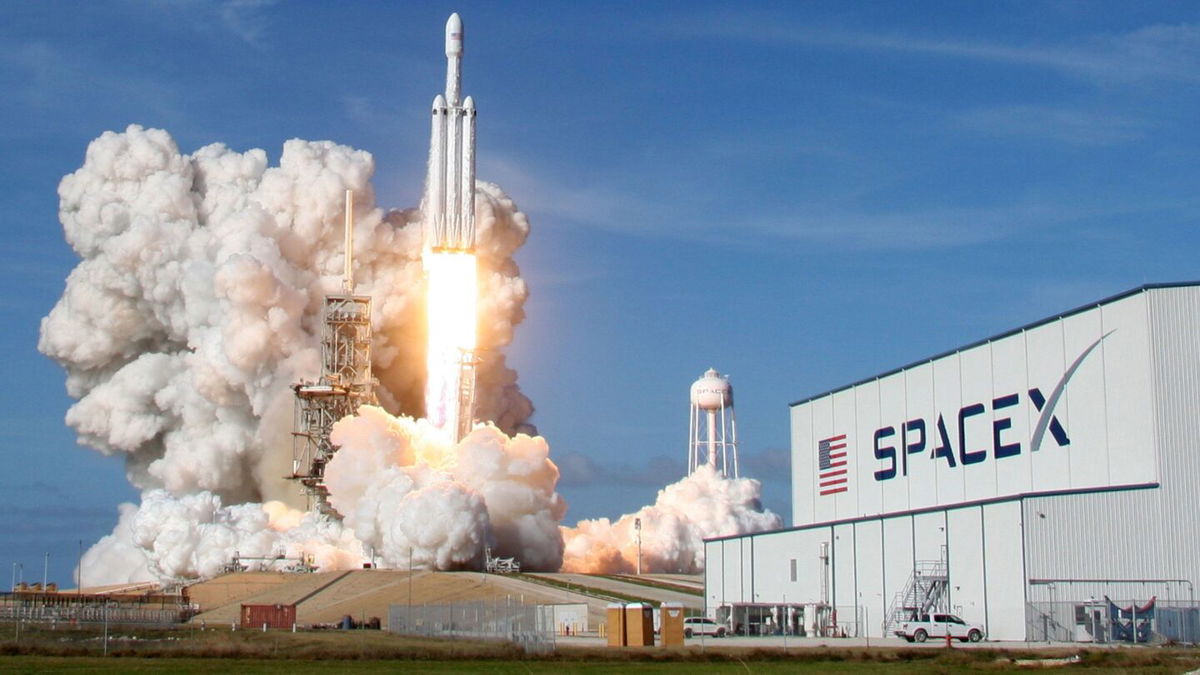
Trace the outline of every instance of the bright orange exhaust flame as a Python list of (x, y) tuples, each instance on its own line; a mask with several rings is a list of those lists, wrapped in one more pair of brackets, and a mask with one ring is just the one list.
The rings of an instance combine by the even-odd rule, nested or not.
[(473, 358), (476, 345), (477, 315), (477, 266), (475, 253), (435, 251), (427, 251), (423, 257), (427, 278), (427, 312), (428, 334), (426, 393), (426, 417), (437, 427), (446, 431), (453, 436), (458, 428), (461, 368), (464, 357)]

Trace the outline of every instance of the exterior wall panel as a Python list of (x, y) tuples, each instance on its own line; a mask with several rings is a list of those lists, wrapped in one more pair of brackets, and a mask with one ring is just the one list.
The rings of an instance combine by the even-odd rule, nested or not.
[[(879, 394), (876, 389), (856, 388), (837, 398), (839, 414), (836, 418), (836, 427), (830, 430), (830, 434), (848, 434), (849, 477), (848, 492), (838, 495), (837, 509), (823, 520), (831, 520), (849, 514), (877, 513), (883, 504), (883, 488), (880, 484), (870, 485), (858, 478), (862, 473), (870, 471), (874, 460), (871, 440), (875, 430), (880, 426)], [(865, 444), (855, 441), (864, 438), (868, 439)]]
[(902, 593), (911, 576), (914, 567), (912, 518), (908, 516), (900, 516), (882, 520), (882, 544), (883, 591), (882, 596), (886, 604), (885, 611), (890, 608), (897, 595)]
[(722, 563), (724, 567), (721, 577), (721, 601), (742, 601), (742, 576), (741, 553), (746, 541), (743, 537), (735, 540), (724, 541), (721, 554)]
[[(961, 391), (960, 354), (956, 354), (934, 361), (931, 365), (934, 383), (934, 408), (925, 412), (925, 423), (929, 432), (931, 453), (928, 457), (935, 473), (937, 489), (937, 504), (959, 503), (965, 500), (963, 473), (958, 469), (957, 446), (957, 423), (956, 414), (960, 407)], [(934, 457), (933, 452), (939, 448), (949, 448), (950, 457)], [(912, 471), (920, 471), (919, 466)]]
[(965, 621), (986, 625), (987, 618), (983, 568), (984, 550), (982, 531), (982, 507), (975, 506), (951, 510), (945, 513), (948, 535), (948, 566), (950, 590), (950, 604)]
[(917, 514), (912, 517), (913, 525), (913, 555), (914, 561), (929, 561), (942, 559), (944, 550), (948, 542), (946, 527), (947, 523), (947, 512), (943, 511)]
[(995, 472), (996, 494), (1016, 494), (1027, 493), (1033, 490), (1032, 456), (1029, 445), (1021, 440), (1031, 438), (1030, 415), (1031, 406), (1022, 404), (1022, 400), (1028, 396), (1029, 384), (1027, 367), (1013, 367), (1012, 364), (1026, 364), (1026, 342), (1023, 338), (993, 342), (991, 346), (991, 369), (993, 398), (988, 417), (991, 424), (989, 447), (1009, 447), (1008, 452), (1016, 452), (996, 459), (995, 466), (1004, 466), (1005, 470)]
[(1022, 546), (1021, 504), (1017, 502), (1003, 502), (983, 506), (984, 589), (986, 596), (986, 627), (990, 638), (1003, 640), (1025, 640), (1025, 581)]
[[(861, 600), (860, 606), (867, 607), (868, 634), (873, 637), (882, 636), (882, 620), (892, 598), (884, 596), (883, 577), (882, 521), (872, 520), (855, 524), (856, 574), (857, 592)], [(872, 616), (878, 621), (871, 621)]]
[(903, 419), (905, 424), (900, 433), (901, 437), (898, 448), (900, 468), (899, 474), (907, 478), (910, 508), (917, 509), (932, 507), (938, 503), (937, 476), (935, 471), (926, 470), (933, 447), (936, 430), (927, 423), (928, 412), (936, 409), (934, 402), (934, 372), (932, 368), (910, 370), (905, 372), (906, 393), (904, 398), (906, 403)]
[[(809, 458), (800, 458), (793, 455), (791, 463), (792, 505), (792, 523), (807, 523), (816, 521), (814, 509), (817, 495), (810, 487), (815, 484), (815, 463)], [(793, 407), (790, 412), (791, 436), (792, 447), (815, 447), (814, 418), (823, 407), (815, 404), (808, 407)], [(806, 490), (798, 490), (795, 486), (811, 486)], [(828, 401), (824, 401), (822, 405), (829, 407)]]
[[(1053, 391), (1058, 375), (1065, 372), (1070, 364), (1066, 358), (1061, 319), (1025, 331), (1025, 367), (1027, 382), (1023, 392), (1026, 398), (1031, 397), (1030, 390), (1036, 388), (1048, 397)], [(1029, 456), (1032, 493), (1059, 489), (1064, 482), (1070, 486), (1076, 482), (1071, 473), (1071, 457), (1067, 452), (1061, 452), (1052, 439), (1036, 452), (1030, 447), (1023, 449)], [(1023, 405), (1028, 420), (1027, 425), (1031, 437), (1038, 424), (1040, 415), (1035, 406)]]
[(856, 558), (854, 524), (843, 524), (831, 528), (833, 556), (831, 571), (832, 577), (836, 582), (833, 589), (834, 593), (833, 604), (839, 607), (859, 607), (858, 591), (855, 573), (855, 566)]
[[(1040, 452), (1065, 452), (1070, 458), (1070, 486), (1086, 487), (1090, 486), (1101, 487), (1110, 485), (1107, 456), (1106, 424), (1103, 413), (1106, 409), (1103, 367), (1091, 367), (1101, 362), (1106, 352), (1102, 349), (1093, 351), (1087, 358), (1086, 363), (1075, 372), (1069, 387), (1065, 388), (1056, 410), (1056, 415), (1065, 428), (1070, 440), (1070, 447), (1058, 448), (1051, 438), (1044, 438)], [(1070, 317), (1062, 322), (1065, 353), (1069, 355), (1081, 354), (1104, 336), (1100, 311), (1094, 310)], [(1119, 328), (1120, 334), (1110, 336), (1118, 343), (1126, 337), (1126, 332)], [(1146, 354), (1140, 359), (1146, 366)]]
[[(797, 537), (768, 536), (754, 537), (755, 566), (754, 571), (754, 601), (756, 602), (785, 597), (798, 598), (804, 588), (809, 585), (802, 582), (810, 579), (815, 567), (804, 555), (803, 546), (797, 546)], [(792, 560), (796, 560), (797, 581), (792, 583), (791, 576)]]

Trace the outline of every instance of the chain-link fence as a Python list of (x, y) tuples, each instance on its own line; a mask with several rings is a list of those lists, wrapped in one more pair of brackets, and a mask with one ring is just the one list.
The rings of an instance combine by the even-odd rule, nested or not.
[(492, 603), (482, 602), (447, 605), (390, 605), (387, 630), (395, 633), (431, 637), (460, 637), (476, 639), (498, 639), (511, 641), (519, 645), (528, 652), (551, 652), (555, 646), (554, 606), (520, 604), (506, 601)]
[(1037, 642), (1148, 643), (1172, 642), (1194, 644), (1200, 643), (1200, 603), (1176, 600), (1115, 600), (1089, 598), (1084, 600), (1035, 601), (1026, 604), (1026, 631), (1028, 640)]
[(94, 623), (165, 626), (179, 624), (187, 620), (194, 612), (183, 609), (171, 609), (118, 606), (72, 605), (43, 606), (33, 605), (0, 605), (0, 621), (21, 621), (27, 623), (54, 625), (61, 624)]

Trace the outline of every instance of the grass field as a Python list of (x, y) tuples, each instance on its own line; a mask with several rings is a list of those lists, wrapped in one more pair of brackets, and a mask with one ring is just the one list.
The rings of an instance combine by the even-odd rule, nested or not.
[[(408, 638), (378, 631), (345, 631), (277, 632), (179, 629), (113, 629), (105, 656), (103, 637), (98, 629), (58, 629), (24, 629), (19, 639), (0, 640), (0, 673), (193, 673), (204, 672), (322, 674), (352, 666), (356, 673), (396, 672), (417, 673), (608, 673), (657, 673), (685, 671), (689, 673), (929, 673), (996, 672), (1026, 667), (1094, 673), (1181, 673), (1200, 668), (1200, 650), (1157, 647), (1091, 650), (1063, 647), (1031, 650), (979, 649), (916, 649), (903, 647), (774, 649), (731, 647), (629, 650), (562, 646), (551, 654), (527, 655), (510, 643)], [(1063, 657), (1076, 656), (1078, 662), (1064, 663)]]
[[(581, 662), (543, 661), (466, 661), (398, 662), (394, 660), (369, 660), (350, 663), (338, 661), (336, 671), (351, 669), (356, 673), (497, 673), (612, 673), (667, 673), (671, 672), (704, 673), (943, 673), (962, 672), (961, 668), (927, 663), (890, 664), (876, 663), (760, 661), (713, 663), (661, 662), (623, 662), (603, 661)], [(7, 657), (0, 660), (0, 670), (17, 673), (208, 673), (215, 671), (254, 674), (327, 675), (331, 668), (331, 662), (251, 659), (205, 659), (187, 658), (175, 659), (68, 657)]]

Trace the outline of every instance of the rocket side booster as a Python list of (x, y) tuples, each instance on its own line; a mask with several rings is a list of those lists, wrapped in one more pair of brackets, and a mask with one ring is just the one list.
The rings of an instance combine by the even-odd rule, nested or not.
[(475, 107), (471, 96), (460, 102), (461, 76), (461, 58), (463, 54), (463, 26), (459, 14), (451, 14), (446, 26), (447, 81), (445, 94), (435, 97), (432, 108), (431, 142), (424, 210), (426, 240), (434, 251), (473, 251), (475, 244)]

